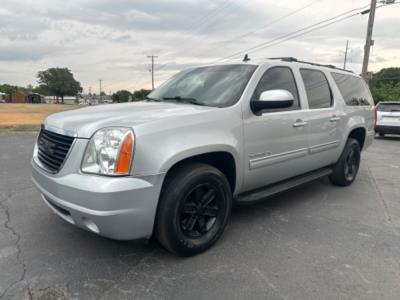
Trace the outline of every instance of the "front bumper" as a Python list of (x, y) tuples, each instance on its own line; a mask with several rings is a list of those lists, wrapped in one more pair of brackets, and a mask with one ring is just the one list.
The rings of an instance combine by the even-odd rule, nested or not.
[(394, 126), (380, 125), (376, 125), (375, 127), (375, 131), (376, 133), (389, 134), (400, 134), (400, 126)]
[(109, 238), (121, 240), (129, 240), (150, 237), (153, 229), (157, 206), (163, 178), (163, 174), (139, 178), (129, 177), (109, 177), (76, 173), (52, 175), (40, 168), (33, 158), (32, 163), (32, 180), (41, 193), (44, 201), (55, 213), (68, 222), (84, 229)]

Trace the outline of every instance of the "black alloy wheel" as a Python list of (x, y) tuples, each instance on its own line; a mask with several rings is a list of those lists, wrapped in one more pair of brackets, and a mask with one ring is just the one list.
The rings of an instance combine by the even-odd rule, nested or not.
[(355, 179), (357, 175), (360, 165), (361, 151), (359, 142), (356, 139), (350, 138), (347, 141), (342, 153), (339, 159), (333, 167), (333, 172), (329, 177), (332, 183), (339, 186), (347, 186), (351, 184)]
[(196, 255), (210, 248), (221, 236), (226, 226), (230, 213), (232, 205), (232, 193), (231, 188), (224, 174), (213, 166), (201, 163), (189, 163), (179, 167), (166, 177), (162, 191), (156, 219), (155, 234), (160, 243), (168, 250), (178, 255), (187, 256)]
[(358, 150), (354, 145), (350, 150), (346, 158), (346, 161), (344, 165), (344, 175), (347, 181), (353, 181), (358, 171), (360, 159), (360, 154)]
[(222, 217), (221, 212), (224, 205), (223, 201), (224, 197), (221, 193), (221, 190), (209, 183), (201, 183), (187, 193), (183, 201), (180, 212), (178, 216), (181, 229), (184, 235), (190, 238), (199, 238), (207, 234)]

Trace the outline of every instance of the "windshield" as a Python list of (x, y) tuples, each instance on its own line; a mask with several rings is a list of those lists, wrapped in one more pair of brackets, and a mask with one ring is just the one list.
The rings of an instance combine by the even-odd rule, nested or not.
[(157, 101), (171, 101), (188, 103), (192, 104), (219, 107), (223, 107), (230, 106), (237, 102), (241, 96), (246, 86), (256, 67), (255, 65), (223, 65), (221, 66), (202, 67), (181, 72), (170, 79), (158, 88), (148, 95), (147, 99)]

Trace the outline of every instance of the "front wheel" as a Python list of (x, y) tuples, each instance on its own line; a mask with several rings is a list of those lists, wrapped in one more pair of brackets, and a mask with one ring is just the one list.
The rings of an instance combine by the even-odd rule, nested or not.
[(178, 168), (167, 178), (161, 194), (156, 223), (156, 237), (163, 246), (170, 251), (178, 255), (187, 256), (196, 255), (210, 248), (219, 238), (222, 234), (226, 226), (230, 213), (232, 205), (232, 194), (230, 186), (224, 174), (217, 169), (209, 165), (197, 163), (191, 163)]
[(349, 138), (339, 159), (333, 168), (333, 173), (329, 177), (332, 183), (339, 186), (347, 186), (351, 184), (355, 179), (357, 175), (359, 169), (361, 153), (360, 146), (357, 140)]

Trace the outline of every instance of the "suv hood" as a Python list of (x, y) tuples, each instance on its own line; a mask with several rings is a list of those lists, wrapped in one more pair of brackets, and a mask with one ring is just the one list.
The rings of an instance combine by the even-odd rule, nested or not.
[(107, 127), (115, 126), (132, 127), (141, 124), (155, 121), (167, 118), (174, 118), (186, 115), (195, 114), (217, 109), (213, 107), (197, 106), (188, 104), (163, 102), (164, 103), (146, 102), (129, 103), (108, 105), (102, 105), (89, 107), (52, 114), (44, 121), (44, 127), (53, 131), (82, 138), (89, 138), (99, 129)]

